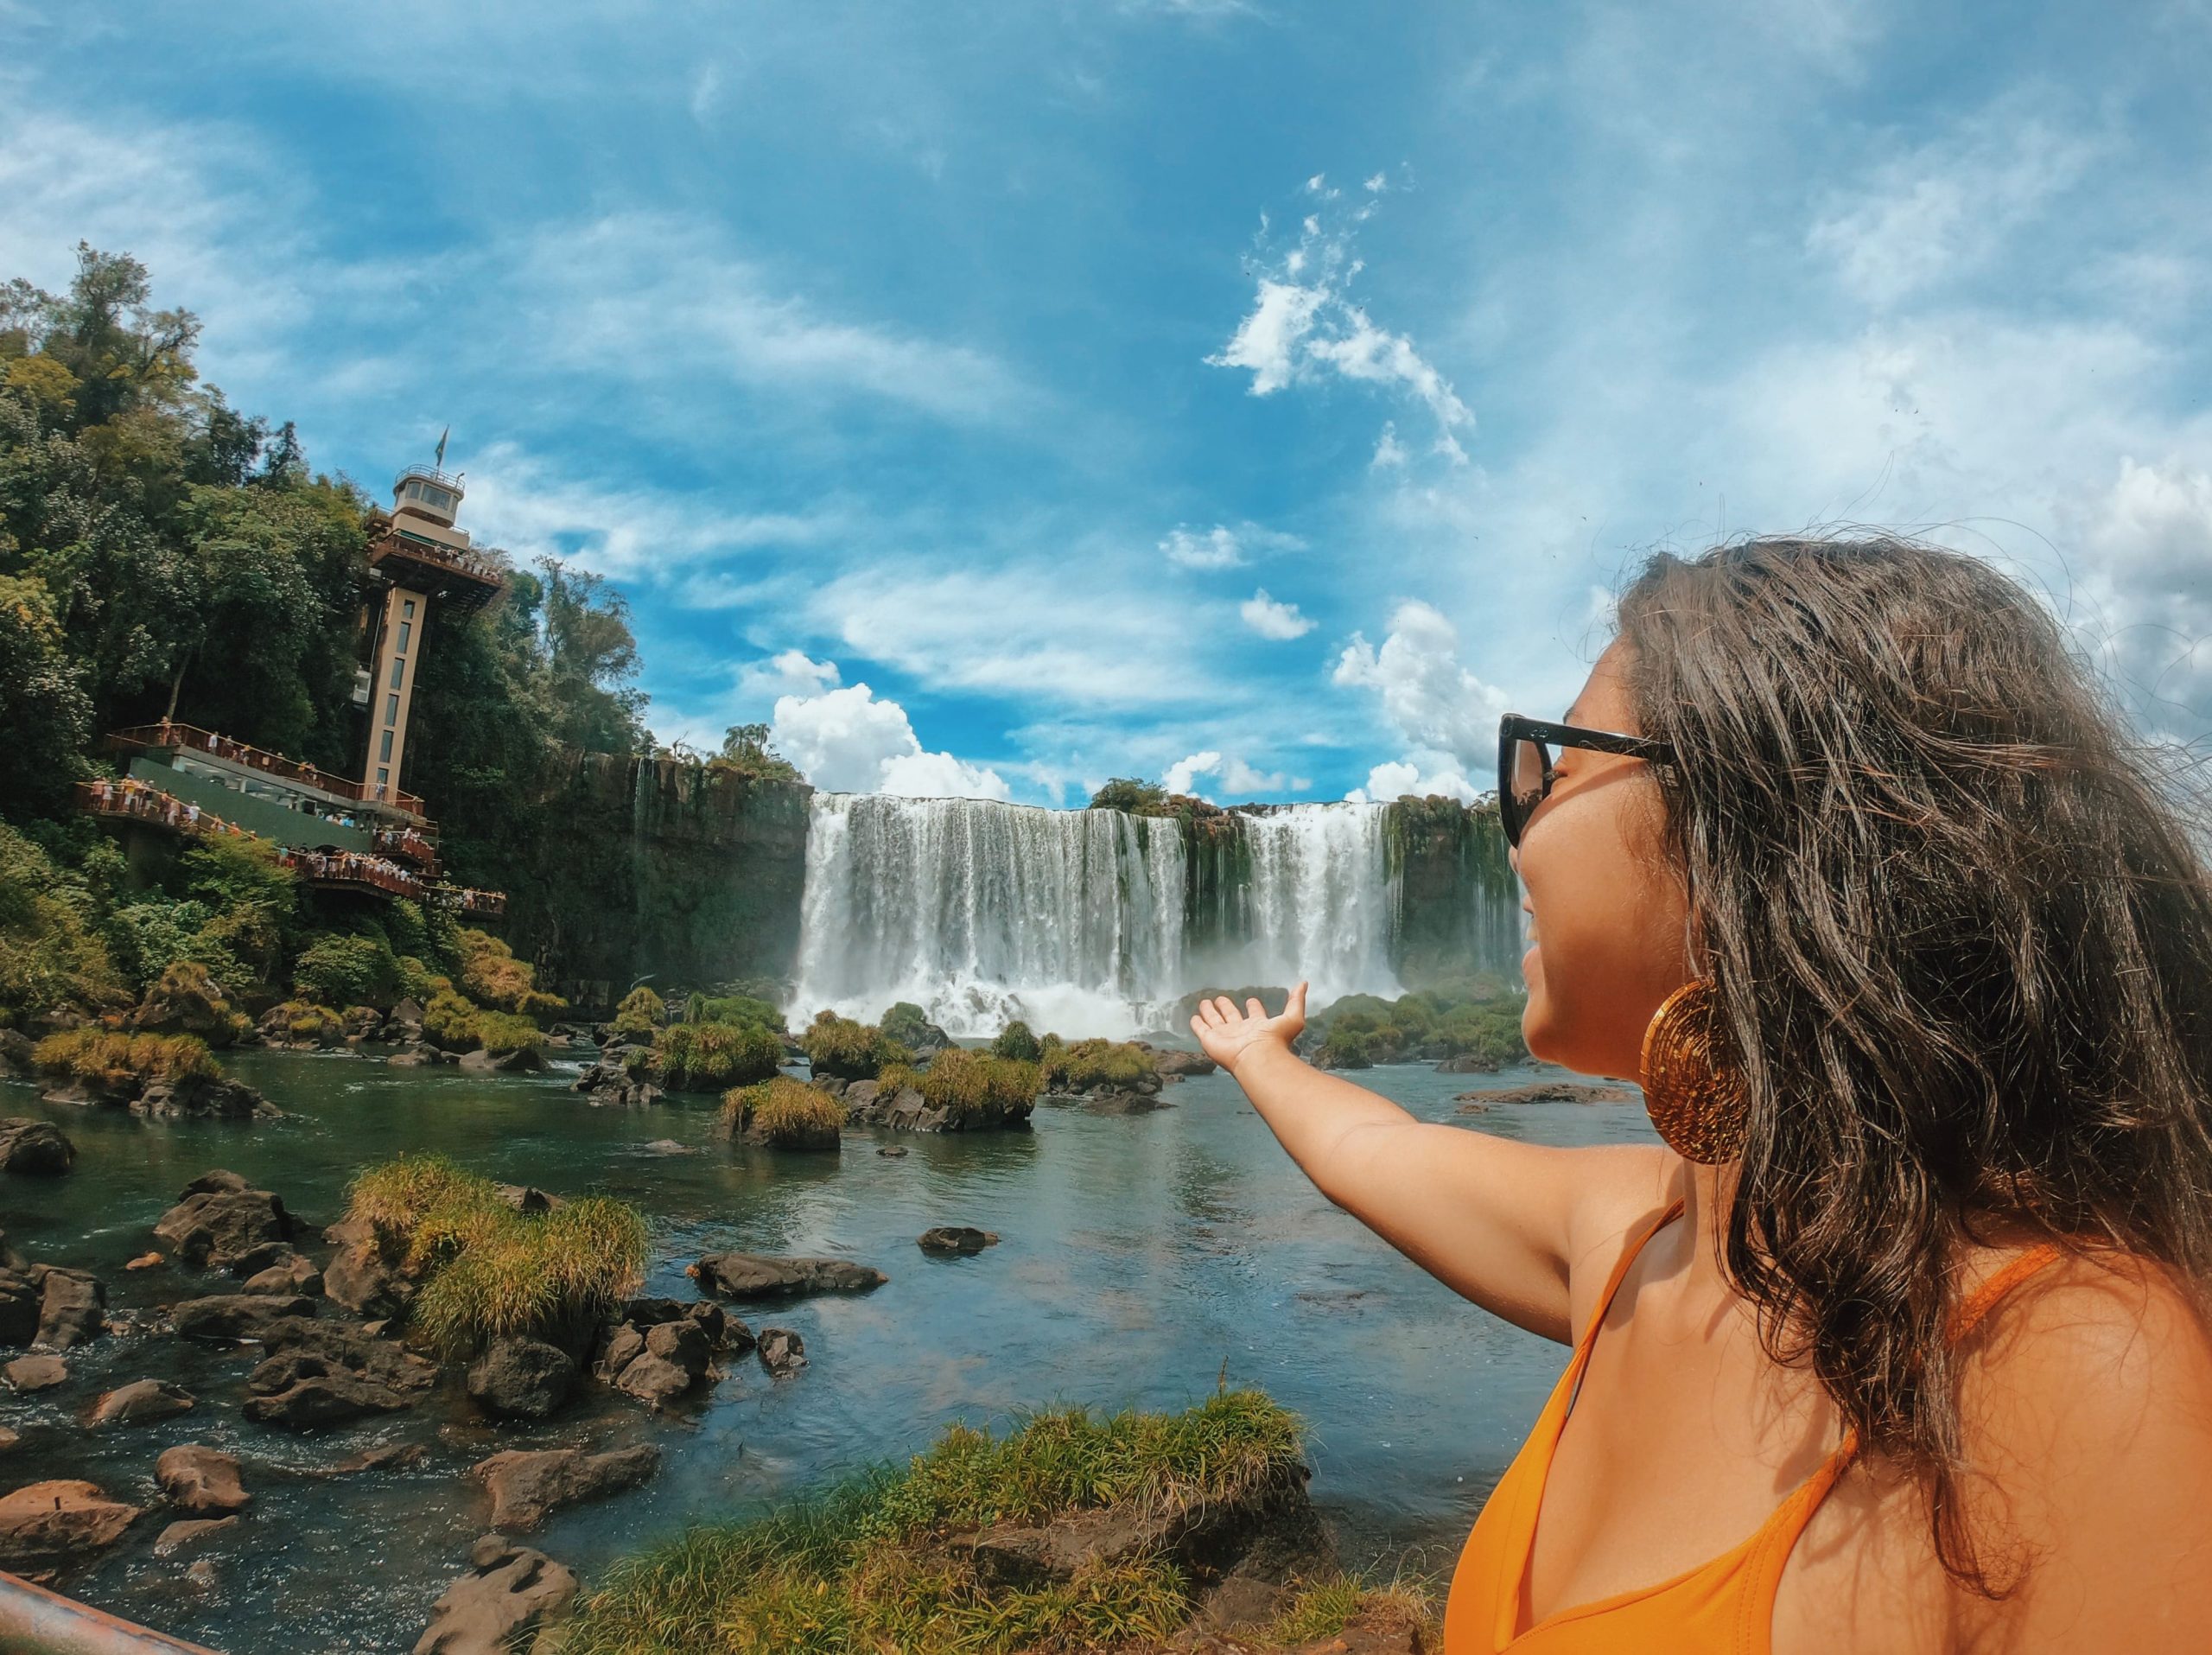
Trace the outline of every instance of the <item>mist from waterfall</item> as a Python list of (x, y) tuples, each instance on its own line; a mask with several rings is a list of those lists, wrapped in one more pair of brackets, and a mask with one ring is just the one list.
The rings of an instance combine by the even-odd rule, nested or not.
[(790, 1009), (801, 1022), (823, 1008), (871, 1022), (897, 1000), (912, 1001), (954, 1035), (990, 1036), (1014, 1017), (1069, 1035), (1124, 1035), (1166, 1024), (1177, 997), (1198, 987), (1312, 981), (1315, 1005), (1352, 991), (1395, 996), (1402, 990), (1389, 964), (1394, 900), (1386, 868), (1382, 805), (1301, 805), (1252, 814), (1243, 820), (1251, 863), (1231, 936), (1195, 958), (1185, 945), (1186, 848), (1179, 823), (1107, 810), (1064, 811), (973, 800), (817, 793), (809, 832), (797, 982)]

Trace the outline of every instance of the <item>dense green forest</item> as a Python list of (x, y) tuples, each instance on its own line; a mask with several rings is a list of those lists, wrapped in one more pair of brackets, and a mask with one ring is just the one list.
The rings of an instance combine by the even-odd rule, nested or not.
[[(16, 278), (0, 290), (0, 1022), (21, 1022), (137, 997), (178, 959), (199, 960), (249, 1005), (316, 985), (296, 979), (300, 960), (333, 936), (376, 933), (392, 958), (426, 954), (428, 965), (458, 976), (464, 961), (421, 920), (327, 912), (249, 849), (202, 846), (181, 857), (153, 889), (126, 877), (118, 849), (70, 809), (70, 784), (112, 771), (99, 740), (105, 731), (168, 716), (341, 774), (359, 774), (363, 734), (352, 698), (360, 658), (372, 497), (350, 478), (315, 472), (292, 426), (238, 411), (194, 367), (200, 323), (188, 309), (156, 308), (149, 272), (137, 259), (79, 245), (75, 279), (59, 295)], [(560, 751), (649, 752), (636, 645), (622, 597), (594, 575), (544, 557), (524, 568), (495, 550), (505, 590), (476, 615), (439, 614), (416, 682), (404, 786), (431, 800), (450, 879), (502, 889), (528, 845), (541, 777)], [(732, 731), (727, 762), (787, 775), (755, 728)]]

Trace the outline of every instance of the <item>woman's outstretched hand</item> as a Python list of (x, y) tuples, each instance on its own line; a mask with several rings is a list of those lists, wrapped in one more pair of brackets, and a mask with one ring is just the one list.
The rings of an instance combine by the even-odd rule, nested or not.
[(1258, 998), (1248, 999), (1245, 1009), (1240, 1012), (1230, 998), (1223, 996), (1200, 1001), (1190, 1024), (1205, 1054), (1233, 1075), (1243, 1058), (1258, 1045), (1273, 1042), (1287, 1050), (1306, 1025), (1306, 983), (1301, 981), (1290, 991), (1283, 1013), (1269, 1018)]

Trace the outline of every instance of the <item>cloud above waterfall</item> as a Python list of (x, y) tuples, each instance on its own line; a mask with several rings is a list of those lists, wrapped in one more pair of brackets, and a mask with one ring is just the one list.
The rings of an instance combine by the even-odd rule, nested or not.
[(762, 699), (788, 696), (805, 697), (840, 685), (842, 674), (835, 661), (815, 661), (798, 648), (787, 648), (773, 656), (744, 665), (739, 672), (739, 690), (744, 695)]
[[(1009, 799), (1012, 792), (995, 769), (963, 761), (949, 753), (925, 750), (903, 706), (877, 697), (868, 684), (861, 683), (811, 694), (786, 694), (776, 699), (772, 722), (771, 742), (817, 788), (830, 792)], [(835, 665), (824, 664), (834, 678)]]
[(1340, 652), (1331, 676), (1334, 684), (1373, 691), (1384, 720), (1408, 750), (1403, 759), (1376, 766), (1357, 797), (1381, 798), (1408, 792), (1473, 796), (1469, 772), (1495, 771), (1497, 720), (1508, 708), (1503, 692), (1479, 678), (1460, 663), (1459, 631), (1441, 612), (1426, 602), (1407, 601), (1397, 607), (1379, 648), (1357, 631)]
[(1408, 794), (1418, 796), (1443, 795), (1471, 803), (1480, 792), (1449, 763), (1427, 774), (1413, 761), (1387, 761), (1373, 767), (1364, 785), (1350, 791), (1346, 797), (1350, 803), (1386, 803)]
[[(1249, 372), (1249, 395), (1265, 398), (1296, 384), (1341, 379), (1370, 385), (1425, 405), (1436, 423), (1433, 450), (1459, 465), (1467, 461), (1459, 437), (1472, 430), (1474, 417), (1442, 372), (1421, 352), (1409, 335), (1379, 326), (1350, 293), (1366, 264), (1353, 251), (1358, 227), (1376, 213), (1383, 189), (1371, 179), (1350, 197), (1316, 174), (1301, 191), (1299, 236), (1287, 249), (1274, 245), (1268, 216), (1247, 265), (1257, 280), (1252, 306), (1222, 349), (1204, 359), (1207, 365)], [(1385, 427), (1391, 447), (1402, 455), (1392, 427)]]
[(1219, 788), (1230, 799), (1244, 800), (1262, 793), (1307, 791), (1313, 786), (1310, 778), (1258, 770), (1240, 757), (1211, 749), (1187, 755), (1166, 767), (1161, 784), (1169, 792), (1185, 794), (1217, 803), (1212, 793), (1200, 789), (1197, 784), (1200, 777), (1217, 778)]

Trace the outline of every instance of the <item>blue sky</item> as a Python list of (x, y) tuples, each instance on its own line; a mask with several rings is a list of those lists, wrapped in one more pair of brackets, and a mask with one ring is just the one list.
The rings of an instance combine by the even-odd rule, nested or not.
[(2212, 8), (1739, 3), (1385, 7), (1179, 0), (958, 3), (164, 5), (0, 0), (0, 273), (64, 283), (78, 238), (147, 260), (160, 298), (204, 315), (203, 370), (244, 408), (298, 422), (312, 460), (378, 489), (450, 423), (469, 528), (522, 557), (553, 551), (612, 576), (632, 604), (658, 734), (712, 748), (728, 722), (763, 719), (820, 785), (1072, 803), (1109, 774), (1161, 775), (1219, 799), (1488, 787), (1497, 712), (1563, 710), (1606, 635), (1605, 595), (1648, 548), (1693, 549), (1721, 533), (1858, 522), (1916, 529), (1993, 557), (2050, 595), (2148, 731), (2191, 741), (2212, 729), (2212, 632), (2211, 132), (2196, 107), (2212, 65)]

